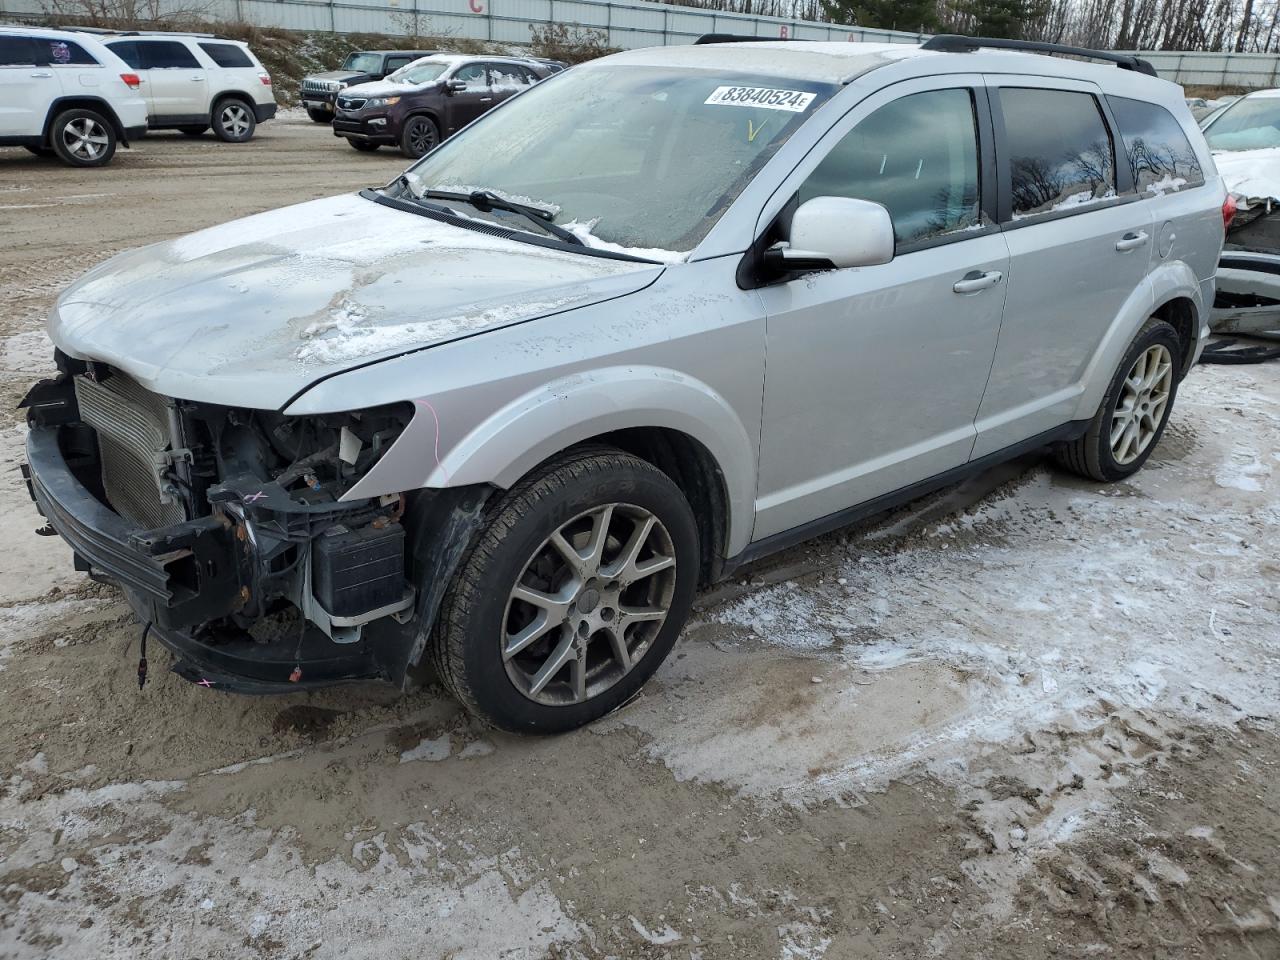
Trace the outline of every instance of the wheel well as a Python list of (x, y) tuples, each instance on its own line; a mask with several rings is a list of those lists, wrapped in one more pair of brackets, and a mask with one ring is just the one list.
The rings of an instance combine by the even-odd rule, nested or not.
[(71, 109), (89, 109), (102, 114), (112, 125), (118, 139), (122, 141), (126, 140), (125, 132), (115, 112), (106, 101), (88, 97), (69, 97), (54, 101), (50, 106), (44, 126), (42, 137), (44, 147), (51, 143), (50, 135), (52, 124), (58, 114)]
[(626, 429), (598, 436), (586, 441), (587, 445), (606, 444), (622, 450), (648, 462), (670, 477), (683, 492), (693, 511), (697, 525), (701, 558), (700, 583), (706, 586), (719, 578), (724, 563), (728, 533), (728, 501), (724, 478), (714, 457), (702, 443), (682, 432), (665, 428), (647, 427)]
[(1195, 306), (1192, 301), (1186, 298), (1177, 298), (1163, 304), (1153, 314), (1169, 323), (1178, 334), (1182, 346), (1181, 375), (1185, 376), (1189, 369), (1189, 364), (1197, 339)]
[(216, 96), (212, 103), (210, 111), (210, 121), (212, 124), (213, 115), (221, 103), (229, 99), (238, 99), (249, 105), (251, 112), (255, 106), (255, 102), (251, 96), (246, 93), (239, 91), (232, 90), (230, 91), (224, 91)]
[(401, 125), (401, 129), (410, 120), (416, 117), (423, 117), (432, 121), (436, 126), (439, 133), (441, 126), (440, 119), (436, 113), (429, 109), (425, 108), (417, 108), (405, 115)]

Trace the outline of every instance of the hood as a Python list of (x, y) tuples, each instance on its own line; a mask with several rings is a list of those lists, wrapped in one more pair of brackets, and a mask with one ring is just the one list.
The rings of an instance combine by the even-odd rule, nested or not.
[(421, 90), (431, 84), (418, 85), (397, 83), (383, 80), (350, 85), (339, 92), (341, 96), (375, 97), (403, 95)]
[(1214, 151), (1214, 163), (1229, 192), (1241, 200), (1241, 208), (1246, 210), (1269, 201), (1280, 200), (1280, 147), (1238, 151)]
[(661, 273), (661, 266), (580, 255), (495, 237), (383, 206), (354, 194), (279, 209), (122, 254), (90, 271), (63, 293), (48, 321), (49, 336), (67, 355), (102, 361), (123, 370), (157, 393), (189, 400), (276, 410), (320, 378), (366, 363), (631, 293), (648, 285)]
[(368, 74), (360, 71), (344, 70), (343, 69), (314, 73), (306, 75), (303, 79), (322, 80), (348, 81), (354, 78), (369, 76)]

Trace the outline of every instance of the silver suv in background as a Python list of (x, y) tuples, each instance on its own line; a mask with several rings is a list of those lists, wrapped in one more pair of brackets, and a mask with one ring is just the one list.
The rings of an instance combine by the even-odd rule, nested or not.
[(79, 568), (120, 583), (143, 624), (175, 654), (175, 671), (206, 686), (264, 693), (370, 677), (408, 686), (427, 663), (471, 711), (508, 730), (560, 731), (591, 721), (633, 697), (674, 645), (697, 589), (766, 554), (916, 496), (1023, 451), (1050, 446), (1064, 467), (1099, 482), (1128, 478), (1152, 455), (1203, 340), (1223, 231), (1224, 188), (1179, 89), (1132, 56), (1093, 54), (1111, 65), (986, 49), (1008, 43), (939, 37), (919, 47), (857, 43), (721, 42), (624, 52), (567, 70), (490, 111), (383, 187), (270, 212), (112, 258), (64, 292), (47, 322), (59, 372), (27, 395), (29, 482), (38, 508), (75, 551)]

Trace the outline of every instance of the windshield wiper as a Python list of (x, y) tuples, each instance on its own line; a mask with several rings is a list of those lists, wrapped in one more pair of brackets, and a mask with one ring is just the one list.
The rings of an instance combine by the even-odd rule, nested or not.
[(562, 241), (577, 245), (585, 246), (584, 241), (576, 235), (552, 222), (555, 214), (548, 210), (507, 200), (488, 190), (477, 190), (466, 193), (428, 189), (417, 196), (427, 198), (462, 201), (485, 213), (495, 209), (519, 214)]

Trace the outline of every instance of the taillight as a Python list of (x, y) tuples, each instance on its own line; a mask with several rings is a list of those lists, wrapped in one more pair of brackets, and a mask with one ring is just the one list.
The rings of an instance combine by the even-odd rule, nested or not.
[(120, 76), (121, 80), (131, 89), (136, 89), (140, 86), (141, 78), (135, 73), (122, 73)]
[(260, 73), (259, 77), (263, 85), (270, 86), (272, 82), (270, 75), (266, 73)]
[(1237, 203), (1233, 195), (1228, 193), (1222, 207), (1222, 214), (1224, 226), (1224, 231), (1229, 229), (1236, 213), (1238, 208)]

